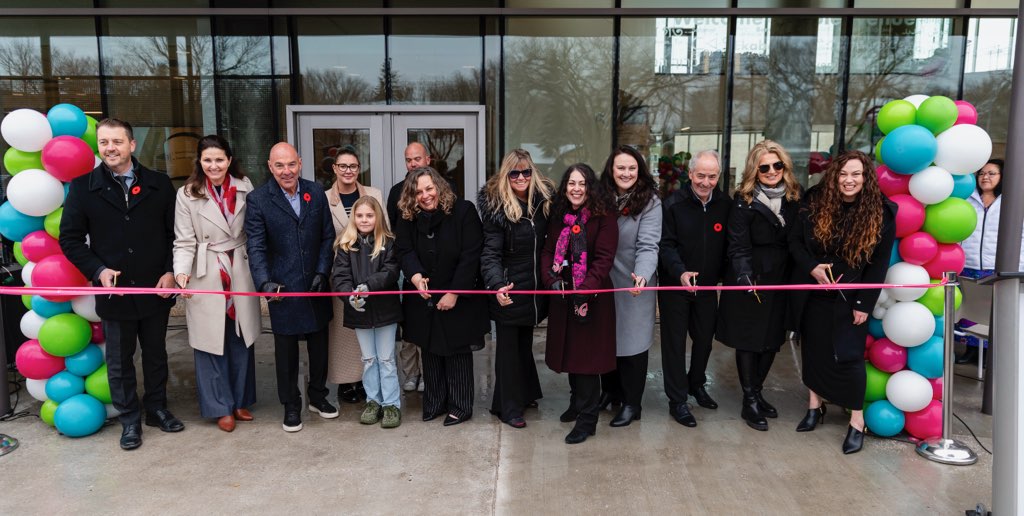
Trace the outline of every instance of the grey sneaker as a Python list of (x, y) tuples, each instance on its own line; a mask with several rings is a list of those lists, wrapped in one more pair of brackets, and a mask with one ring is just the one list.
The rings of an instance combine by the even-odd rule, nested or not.
[(379, 404), (372, 400), (368, 400), (365, 408), (360, 417), (360, 424), (370, 425), (375, 424), (381, 419), (381, 408)]
[(383, 416), (381, 422), (382, 428), (397, 428), (401, 423), (401, 413), (399, 408), (392, 405), (383, 407)]

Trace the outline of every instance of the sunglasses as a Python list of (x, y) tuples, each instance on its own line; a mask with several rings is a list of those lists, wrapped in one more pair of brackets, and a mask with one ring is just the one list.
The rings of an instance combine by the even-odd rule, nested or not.
[(510, 170), (508, 176), (510, 180), (516, 180), (521, 176), (525, 179), (529, 179), (532, 175), (532, 169), (528, 168), (523, 170)]
[(761, 173), (767, 173), (771, 167), (777, 171), (781, 171), (785, 169), (785, 165), (782, 161), (778, 161), (770, 165), (766, 164), (758, 165), (757, 170)]

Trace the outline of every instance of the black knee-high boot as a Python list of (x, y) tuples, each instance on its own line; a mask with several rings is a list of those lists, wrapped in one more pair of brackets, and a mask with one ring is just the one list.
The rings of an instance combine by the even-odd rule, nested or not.
[(760, 431), (768, 431), (768, 425), (766, 420), (759, 410), (757, 396), (755, 391), (758, 380), (758, 353), (736, 350), (736, 363), (743, 395), (741, 417), (750, 427)]
[(757, 382), (754, 388), (756, 398), (759, 412), (764, 416), (768, 418), (778, 418), (778, 413), (776, 408), (766, 401), (762, 393), (764, 383), (775, 359), (776, 353), (772, 351), (766, 351), (758, 354), (758, 362), (757, 367), (758, 369)]

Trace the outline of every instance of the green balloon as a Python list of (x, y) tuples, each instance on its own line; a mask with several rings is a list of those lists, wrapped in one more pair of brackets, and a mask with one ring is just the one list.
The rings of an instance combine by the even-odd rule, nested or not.
[(23, 255), (22, 245), (20, 241), (13, 243), (13, 250), (14, 256), (16, 260), (21, 266), (25, 266), (29, 260)]
[(884, 137), (878, 141), (875, 146), (874, 151), (874, 156), (877, 164), (881, 165), (884, 164), (881, 154), (881, 150), (882, 144), (885, 139)]
[(865, 401), (876, 401), (886, 399), (886, 386), (891, 374), (880, 371), (869, 362), (865, 362), (866, 372), (866, 382)]
[(922, 230), (930, 234), (940, 243), (957, 243), (963, 241), (972, 234), (977, 224), (977, 213), (967, 200), (951, 197), (937, 204), (926, 206), (926, 215)]
[(40, 408), (40, 418), (43, 422), (52, 427), (55, 427), (54, 416), (59, 404), (54, 401), (49, 399), (43, 403)]
[(86, 393), (96, 398), (104, 404), (108, 404), (112, 403), (110, 390), (107, 373), (107, 365), (104, 363), (101, 367), (86, 377), (85, 383)]
[(8, 173), (12, 176), (22, 171), (29, 169), (43, 169), (41, 158), (41, 152), (24, 152), (12, 147), (5, 152), (3, 159), (3, 164)]
[(918, 108), (916, 114), (916, 123), (926, 128), (936, 135), (948, 129), (954, 125), (958, 117), (959, 113), (958, 109), (954, 101), (944, 96), (932, 96), (922, 102)]
[[(916, 300), (930, 310), (934, 316), (938, 316), (942, 315), (944, 311), (945, 294), (944, 287), (939, 286), (927, 289), (924, 295)], [(962, 302), (962, 294), (959, 287), (955, 287), (954, 306), (958, 310)], [(930, 283), (939, 283), (940, 280), (932, 279)]]
[(92, 117), (86, 114), (87, 122), (87, 128), (85, 132), (81, 137), (90, 147), (94, 153), (98, 152), (96, 131), (97, 121)]
[(60, 225), (63, 209), (63, 207), (59, 207), (44, 218), (44, 229), (52, 238), (58, 239), (60, 234)]
[(29, 310), (32, 310), (31, 303), (32, 295), (22, 295), (21, 297), (23, 305)]
[(914, 124), (916, 120), (917, 109), (911, 102), (902, 99), (891, 101), (884, 105), (877, 115), (877, 121), (878, 127), (882, 132), (886, 134), (899, 127)]
[(51, 317), (45, 320), (40, 328), (38, 339), (41, 347), (48, 353), (54, 356), (65, 357), (78, 353), (87, 347), (90, 341), (92, 333), (89, 321), (74, 313), (63, 313)]

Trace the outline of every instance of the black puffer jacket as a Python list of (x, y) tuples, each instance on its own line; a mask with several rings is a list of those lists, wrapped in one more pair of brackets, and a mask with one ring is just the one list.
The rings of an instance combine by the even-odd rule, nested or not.
[[(394, 239), (388, 240), (377, 256), (371, 259), (374, 243), (372, 235), (365, 239), (361, 237), (357, 248), (346, 252), (339, 249), (336, 255), (332, 275), (332, 285), (335, 292), (352, 292), (359, 284), (366, 284), (370, 292), (394, 290), (398, 280), (399, 269)], [(377, 328), (402, 321), (403, 313), (398, 295), (367, 295), (363, 312), (356, 311), (344, 298), (344, 327), (358, 329)]]
[[(483, 223), (484, 242), (481, 260), (481, 270), (485, 287), (493, 292), (510, 283), (514, 283), (513, 290), (541, 290), (539, 279), (539, 257), (545, 243), (547, 232), (547, 217), (539, 200), (534, 200), (535, 212), (532, 218), (527, 216), (526, 203), (521, 203), (525, 215), (516, 223), (512, 223), (505, 214), (499, 199), (487, 192), (485, 186), (478, 194), (477, 206)], [(494, 295), (487, 295), (491, 318), (500, 324), (527, 326), (536, 325), (547, 316), (547, 295), (517, 295), (512, 293), (512, 305), (501, 307)]]

